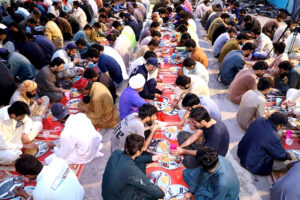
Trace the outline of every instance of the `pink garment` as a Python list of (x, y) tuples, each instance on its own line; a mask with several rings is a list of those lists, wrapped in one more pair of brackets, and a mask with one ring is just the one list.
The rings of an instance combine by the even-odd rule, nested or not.
[(193, 9), (191, 3), (190, 4), (189, 0), (185, 0), (183, 4), (189, 11), (191, 13), (193, 13)]

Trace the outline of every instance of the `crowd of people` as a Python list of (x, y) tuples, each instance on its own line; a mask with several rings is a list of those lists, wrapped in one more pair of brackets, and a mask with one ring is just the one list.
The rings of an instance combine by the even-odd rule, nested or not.
[[(229, 149), (231, 131), (222, 120), (220, 108), (210, 97), (208, 68), (210, 64), (207, 55), (200, 45), (197, 32), (200, 28), (197, 20), (207, 32), (207, 41), (212, 42), (212, 53), (219, 62), (218, 82), (229, 87), (228, 98), (239, 106), (236, 117), (238, 123), (246, 133), (238, 145), (237, 155), (242, 166), (254, 175), (270, 175), (273, 170), (293, 168), (270, 188), (271, 199), (298, 199), (299, 193), (296, 182), (300, 177), (295, 156), (284, 149), (278, 132), (288, 123), (287, 117), (281, 112), (266, 113), (266, 95), (275, 88), (288, 98), (282, 102), (298, 117), (300, 113), (295, 105), (300, 95), (300, 71), (295, 64), (300, 58), (300, 37), (298, 32), (295, 41), (290, 31), (297, 25), (283, 12), (262, 26), (254, 16), (248, 14), (238, 1), (230, 0), (212, 4), (209, 0), (199, 2), (160, 0), (150, 9), (150, 0), (113, 0), (106, 2), (99, 0), (22, 0), (2, 3), (0, 9), (0, 96), (0, 165), (14, 165), (17, 172), (31, 180), (36, 180), (37, 184), (31, 197), (21, 186), (13, 191), (24, 199), (79, 200), (84, 198), (84, 190), (68, 164), (85, 164), (102, 155), (102, 143), (101, 129), (114, 129), (111, 139), (111, 155), (106, 165), (102, 183), (102, 196), (103, 200), (138, 199), (163, 199), (166, 191), (151, 182), (146, 175), (146, 165), (161, 159), (162, 154), (150, 154), (147, 150), (156, 132), (161, 128), (157, 120), (157, 108), (150, 102), (162, 97), (163, 90), (158, 83), (162, 82), (159, 72), (163, 66), (160, 61), (163, 53), (163, 29), (172, 27), (174, 36), (170, 40), (175, 43), (177, 52), (174, 57), (182, 62), (183, 67), (177, 72), (171, 109), (179, 108), (178, 138), (179, 146), (168, 153), (183, 157), (183, 178), (189, 188), (183, 199), (239, 200), (240, 183), (236, 171), (226, 156)], [(22, 149), (36, 149), (35, 137), (43, 130), (43, 120), (50, 114), (64, 126), (60, 136), (60, 145), (48, 141), (47, 147), (53, 151), (43, 164), (32, 155), (23, 155)], [(68, 97), (74, 88), (82, 95), (82, 100), (78, 105), (79, 112), (72, 115), (62, 100)], [(290, 30), (283, 33), (287, 26)]]

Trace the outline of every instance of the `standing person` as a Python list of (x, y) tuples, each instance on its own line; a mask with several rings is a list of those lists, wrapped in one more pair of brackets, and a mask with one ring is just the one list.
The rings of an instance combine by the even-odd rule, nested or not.
[(49, 97), (51, 103), (60, 101), (63, 97), (63, 94), (67, 91), (62, 88), (60, 88), (56, 86), (57, 80), (56, 76), (59, 72), (63, 71), (64, 65), (64, 61), (60, 58), (58, 57), (53, 60), (49, 65), (42, 68), (38, 73), (35, 80), (38, 86), (38, 95), (41, 96), (45, 96)]
[(242, 129), (246, 130), (250, 123), (256, 119), (256, 118), (263, 117), (265, 112), (265, 106), (266, 102), (265, 95), (267, 95), (270, 91), (272, 83), (271, 79), (264, 77), (265, 78), (260, 78), (257, 85), (257, 90), (250, 90), (248, 91), (242, 96), (240, 105), (237, 112), (236, 118), (238, 123)]
[(151, 182), (146, 175), (144, 169), (142, 170), (138, 165), (144, 164), (156, 161), (158, 160), (159, 156), (155, 156), (147, 155), (141, 156), (143, 148), (145, 141), (144, 137), (136, 134), (132, 134), (127, 137), (125, 142), (124, 151), (118, 150), (114, 151), (107, 162), (105, 170), (103, 175), (102, 186), (102, 196), (104, 200), (123, 200), (146, 199), (160, 199), (164, 197), (164, 192), (156, 185)]
[(47, 16), (42, 16), (40, 20), (42, 25), (46, 26), (45, 27), (44, 35), (50, 40), (53, 42), (56, 48), (57, 49), (61, 49), (63, 46), (63, 42), (64, 42), (62, 33), (58, 26), (57, 25), (52, 19), (55, 19), (55, 17), (53, 14), (49, 13), (48, 12)]
[(252, 90), (256, 90), (257, 88), (257, 79), (263, 76), (265, 72), (268, 68), (268, 64), (264, 61), (258, 61), (252, 66), (251, 70), (250, 68), (245, 68), (238, 72), (234, 79), (231, 83), (229, 87), (229, 91), (228, 94), (229, 98), (233, 103), (240, 104), (241, 99), (242, 97), (247, 91)]
[(29, 80), (25, 80), (14, 93), (11, 98), (10, 103), (11, 104), (12, 104), (17, 101), (21, 101), (26, 103), (29, 106), (30, 110), (30, 114), (29, 116), (35, 121), (42, 121), (43, 116), (44, 117), (49, 105), (49, 98), (46, 96), (41, 97), (36, 100), (34, 98), (37, 94), (37, 88), (38, 90), (37, 84), (36, 82)]
[(98, 82), (94, 82), (89, 81), (84, 78), (80, 78), (74, 85), (75, 89), (76, 87), (78, 91), (84, 95), (87, 95), (87, 100), (84, 100), (82, 104), (79, 105), (80, 110), (82, 110), (92, 122), (95, 127), (101, 129), (114, 128), (117, 124), (116, 120), (117, 116), (116, 108), (114, 106), (112, 97), (108, 89), (102, 84)]
[(145, 151), (147, 150), (153, 137), (157, 130), (158, 130), (159, 126), (155, 125), (154, 125), (156, 118), (157, 111), (156, 107), (150, 104), (143, 104), (139, 109), (138, 113), (133, 113), (124, 118), (119, 124), (114, 131), (114, 136), (112, 136), (111, 141), (111, 152), (112, 152), (119, 149), (119, 150), (123, 150), (124, 149), (125, 141), (128, 135), (135, 134), (139, 135), (145, 138), (145, 142), (142, 150)]
[(245, 62), (245, 58), (247, 58), (254, 52), (255, 48), (255, 46), (251, 43), (246, 43), (242, 48), (242, 50), (235, 50), (231, 51), (227, 54), (222, 62), (220, 69), (220, 79), (222, 83), (226, 85), (230, 85), (233, 80), (238, 72), (243, 69)]
[(197, 47), (196, 43), (193, 39), (190, 39), (186, 40), (185, 44), (186, 48), (190, 53), (191, 51), (191, 58), (192, 58), (196, 61), (200, 62), (201, 63), (207, 68), (208, 68), (208, 60), (207, 56), (203, 50), (199, 47)]
[[(32, 197), (21, 187), (17, 187), (14, 191), (16, 195), (28, 200), (32, 199), (39, 200), (62, 200), (60, 199), (69, 200), (82, 200), (84, 197), (84, 189), (80, 184), (75, 174), (72, 169), (70, 169), (68, 164), (63, 159), (59, 158), (54, 159), (49, 165), (44, 166), (38, 159), (33, 156), (29, 155), (24, 155), (16, 161), (15, 166), (17, 172), (22, 175), (26, 177), (30, 180), (36, 180), (37, 182), (35, 188), (32, 193)], [(59, 182), (59, 184), (56, 183)]]
[[(272, 173), (272, 169), (277, 169), (283, 165), (283, 166), (288, 163), (289, 163), (292, 158), (290, 154), (285, 150), (281, 142), (280, 136), (278, 135), (278, 131), (282, 129), (282, 127), (288, 123), (288, 118), (283, 114), (278, 112), (274, 112), (268, 119), (262, 117), (257, 119), (249, 125), (244, 136), (240, 142), (238, 146), (238, 150), (237, 154), (240, 159), (240, 164), (249, 171), (253, 174), (258, 175), (268, 175)], [(285, 164), (283, 161), (287, 161)]]
[(0, 155), (0, 164), (5, 165), (9, 165), (15, 162), (15, 161), (22, 153), (22, 148), (34, 149), (38, 146), (34, 143), (31, 143), (41, 130), (43, 126), (41, 122), (34, 122), (27, 116), (31, 113), (28, 106), (25, 102), (17, 101), (12, 104), (13, 105), (2, 107), (0, 110), (0, 141), (1, 146)]
[[(190, 123), (191, 129), (196, 131), (192, 133), (185, 131), (180, 132), (177, 137), (178, 138), (179, 146), (177, 149), (179, 153), (183, 153), (185, 150), (196, 150), (202, 146), (206, 146), (211, 148), (217, 151), (219, 155), (226, 156), (228, 150), (229, 144), (229, 140), (230, 138), (228, 130), (225, 124), (221, 121), (217, 121), (211, 118), (206, 109), (202, 107), (195, 107), (190, 113)], [(191, 152), (187, 151), (189, 153), (184, 154), (183, 165), (187, 168), (194, 168), (198, 167), (198, 162)]]
[(56, 103), (51, 107), (51, 111), (54, 117), (59, 121), (64, 124), (64, 129), (63, 129), (59, 138), (59, 146), (57, 146), (52, 142), (47, 143), (48, 147), (53, 150), (54, 153), (49, 156), (45, 159), (45, 164), (51, 163), (52, 160), (58, 157), (63, 159), (69, 164), (83, 164), (88, 163), (97, 157), (101, 155), (100, 151), (103, 145), (101, 143), (102, 137), (99, 133), (95, 128), (89, 118), (83, 113), (78, 113), (71, 116), (67, 109), (64, 105), (60, 103)]
[(120, 118), (123, 119), (130, 114), (138, 111), (139, 107), (146, 103), (147, 103), (139, 94), (140, 91), (142, 91), (146, 81), (143, 75), (142, 74), (138, 74), (131, 77), (130, 76), (129, 82), (129, 86), (123, 90), (123, 91), (120, 98), (119, 104), (120, 114)]

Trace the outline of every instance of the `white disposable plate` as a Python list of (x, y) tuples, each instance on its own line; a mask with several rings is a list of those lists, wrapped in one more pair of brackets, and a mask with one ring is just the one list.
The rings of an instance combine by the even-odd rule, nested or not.
[(174, 185), (170, 185), (166, 193), (165, 194), (164, 200), (178, 200), (183, 198), (185, 193), (189, 190), (184, 186), (179, 184), (172, 184)]
[[(60, 144), (59, 143), (60, 139), (55, 139), (57, 140), (52, 141), (58, 149), (59, 147), (60, 149)], [(52, 148), (51, 151), (52, 152), (54, 153), (54, 150)]]
[[(168, 141), (164, 139), (162, 139), (156, 138), (158, 139), (153, 139), (150, 144), (148, 148), (149, 151), (156, 154), (157, 153), (167, 153), (169, 151), (170, 145)], [(160, 147), (161, 143), (165, 143), (167, 147), (168, 148), (163, 149)]]
[(167, 189), (171, 183), (171, 179), (169, 175), (166, 173), (162, 171), (154, 171), (152, 172), (147, 175), (150, 181), (151, 182), (158, 186), (159, 186), (159, 187), (164, 189), (164, 191), (167, 191)]
[(15, 197), (14, 189), (17, 187), (24, 186), (24, 182), (23, 178), (18, 176), (14, 176), (14, 177), (7, 178), (3, 180), (0, 184), (0, 199), (9, 199)]
[(160, 160), (158, 160), (158, 164), (162, 167), (169, 170), (173, 170), (179, 168), (181, 166), (182, 162), (182, 160), (180, 156), (174, 156), (169, 154), (167, 154), (163, 156), (166, 156), (168, 159), (168, 161), (164, 161), (163, 158)]
[(47, 146), (47, 143), (42, 141), (37, 141), (35, 142), (38, 146), (38, 150), (35, 156), (36, 157), (40, 157), (47, 153), (49, 149)]
[(81, 103), (81, 99), (77, 99), (79, 98), (75, 99), (72, 99), (67, 102), (67, 104), (66, 104), (69, 109), (78, 109), (78, 105), (80, 101)]
[(171, 67), (170, 66), (169, 70), (171, 73), (175, 73), (176, 74), (181, 67), (175, 66)]
[(173, 109), (173, 110), (166, 112), (164, 109), (163, 112), (164, 113), (167, 115), (177, 115), (179, 111), (178, 109)]
[(296, 160), (300, 160), (300, 151), (298, 150), (288, 149), (287, 152), (290, 152), (294, 154), (294, 156), (298, 159)]
[(173, 140), (177, 140), (178, 130), (179, 129), (175, 126), (168, 126), (170, 127), (165, 127), (164, 132), (163, 132), (165, 136), (169, 139)]
[[(24, 189), (29, 196), (32, 196), (33, 191), (35, 188), (35, 186), (25, 186)], [(16, 197), (12, 199), (10, 200), (26, 200), (24, 198), (20, 197)]]

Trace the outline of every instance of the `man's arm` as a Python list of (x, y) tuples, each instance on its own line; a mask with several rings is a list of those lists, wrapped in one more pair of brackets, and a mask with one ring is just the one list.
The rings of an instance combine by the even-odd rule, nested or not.
[(203, 132), (202, 130), (198, 130), (188, 138), (187, 139), (182, 145), (179, 146), (182, 148), (186, 147), (194, 143), (198, 138), (202, 136)]
[(143, 151), (146, 151), (148, 148), (151, 142), (154, 135), (159, 128), (160, 127), (156, 125), (152, 130), (150, 134), (146, 140), (143, 147)]

